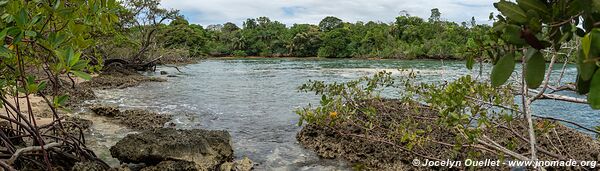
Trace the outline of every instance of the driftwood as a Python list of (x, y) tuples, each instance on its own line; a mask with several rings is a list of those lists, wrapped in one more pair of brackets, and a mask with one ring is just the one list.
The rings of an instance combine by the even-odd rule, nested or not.
[(115, 58), (116, 59), (109, 59), (104, 62), (104, 66), (108, 68), (117, 67), (131, 69), (133, 69), (137, 71), (143, 71), (154, 70), (156, 69), (157, 61), (158, 61), (163, 57), (161, 56), (159, 57), (154, 59), (146, 62), (138, 62)]

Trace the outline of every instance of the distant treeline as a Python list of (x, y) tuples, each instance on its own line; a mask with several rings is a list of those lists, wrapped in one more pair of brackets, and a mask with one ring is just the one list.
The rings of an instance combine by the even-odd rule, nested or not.
[(470, 23), (465, 22), (459, 23), (440, 20), (440, 11), (432, 8), (432, 16), (427, 20), (414, 16), (405, 15), (397, 17), (395, 22), (391, 23), (371, 22), (363, 22), (349, 23), (335, 17), (326, 17), (318, 25), (304, 24), (295, 24), (289, 27), (277, 21), (273, 21), (266, 17), (246, 20), (241, 27), (231, 22), (204, 27), (194, 24), (190, 24), (185, 19), (181, 18), (172, 21), (169, 25), (165, 25), (156, 40), (166, 49), (187, 49), (190, 56), (251, 56), (274, 57), (313, 57), (344, 58), (348, 57), (363, 58), (387, 58), (408, 59), (423, 58), (446, 59), (462, 59), (461, 53), (465, 51), (469, 39), (483, 35), (491, 28), (487, 25), (477, 25), (473, 17)]

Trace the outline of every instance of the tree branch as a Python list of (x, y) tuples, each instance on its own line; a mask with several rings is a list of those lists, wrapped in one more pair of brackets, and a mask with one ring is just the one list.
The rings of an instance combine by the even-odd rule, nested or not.
[(14, 164), (14, 163), (22, 153), (30, 152), (35, 151), (40, 151), (42, 150), (60, 146), (62, 144), (55, 142), (51, 143), (50, 143), (43, 146), (31, 146), (23, 148), (16, 150), (16, 151), (12, 156), (6, 163), (10, 165)]

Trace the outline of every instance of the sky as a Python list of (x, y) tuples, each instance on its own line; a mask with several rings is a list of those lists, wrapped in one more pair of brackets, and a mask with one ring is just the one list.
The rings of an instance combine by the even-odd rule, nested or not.
[(377, 21), (387, 23), (395, 21), (395, 17), (399, 16), (402, 11), (406, 11), (412, 16), (418, 16), (425, 19), (429, 18), (432, 8), (438, 8), (442, 14), (441, 19), (460, 23), (464, 21), (469, 22), (473, 16), (479, 24), (489, 24), (488, 17), (491, 11), (497, 13), (492, 4), (498, 0), (163, 0), (161, 5), (168, 9), (178, 9), (190, 23), (199, 24), (205, 26), (213, 24), (222, 24), (226, 22), (232, 22), (240, 26), (248, 18), (257, 18), (263, 16), (269, 17), (272, 20), (279, 21), (287, 25), (291, 25), (295, 23), (301, 23), (318, 24), (321, 20), (327, 16), (335, 16), (347, 22), (365, 21)]

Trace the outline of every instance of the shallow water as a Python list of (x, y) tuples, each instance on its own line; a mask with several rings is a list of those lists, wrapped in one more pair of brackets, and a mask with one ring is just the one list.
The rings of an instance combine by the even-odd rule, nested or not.
[[(299, 117), (294, 113), (294, 109), (318, 102), (318, 98), (312, 94), (298, 92), (295, 88), (309, 80), (344, 81), (370, 75), (382, 70), (391, 71), (395, 74), (401, 73), (397, 69), (413, 69), (419, 72), (423, 81), (435, 81), (452, 80), (466, 74), (477, 74), (478, 70), (470, 71), (466, 69), (463, 62), (447, 62), (420, 60), (416, 61), (378, 60), (353, 60), (349, 59), (339, 60), (293, 59), (235, 59), (221, 60), (213, 59), (180, 68), (184, 73), (178, 73), (175, 69), (163, 67), (159, 68), (179, 77), (168, 78), (168, 82), (150, 83), (131, 88), (96, 92), (99, 98), (91, 103), (101, 103), (118, 105), (123, 108), (144, 108), (164, 113), (174, 114), (177, 127), (187, 128), (221, 129), (230, 131), (233, 138), (233, 144), (236, 157), (247, 156), (259, 164), (257, 170), (345, 170), (349, 168), (344, 162), (331, 160), (322, 160), (310, 151), (302, 148), (294, 138), (300, 128), (297, 124)], [(565, 104), (561, 102), (539, 101), (534, 106), (535, 114), (560, 117), (575, 121), (588, 127), (599, 125), (600, 112), (593, 111), (586, 105)], [(575, 67), (570, 65), (564, 81), (574, 81)], [(108, 147), (111, 143), (105, 143)]]

